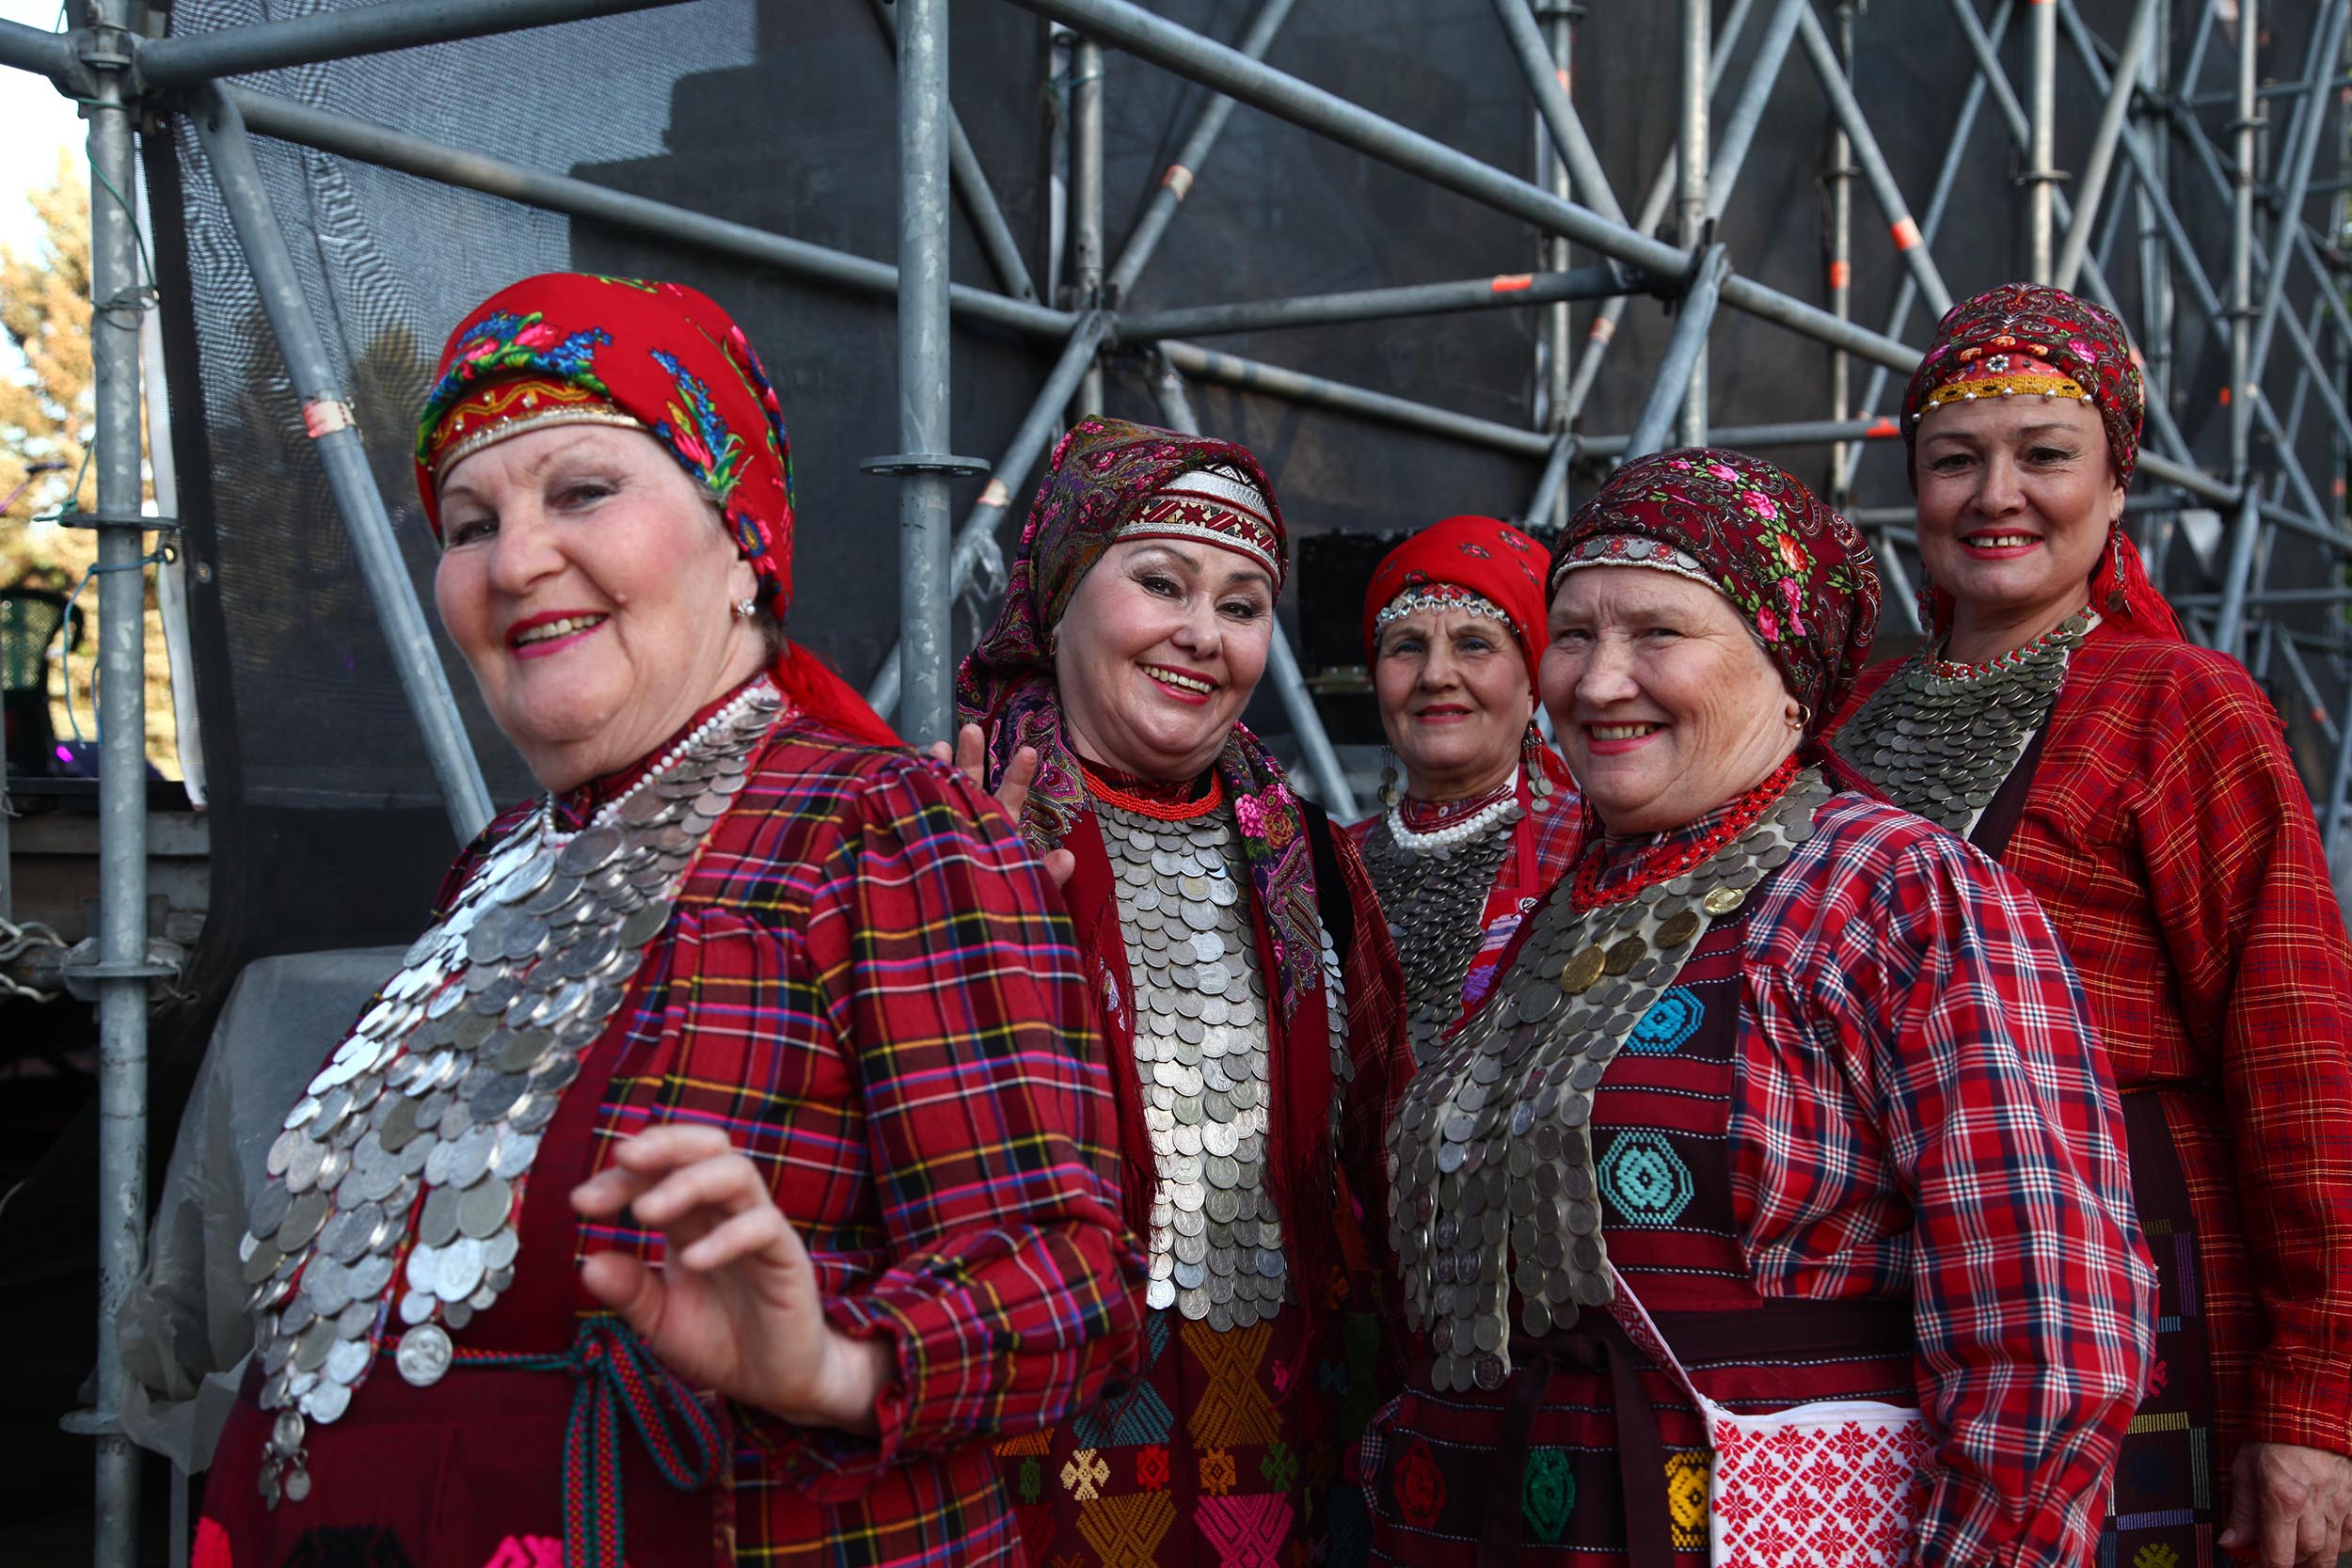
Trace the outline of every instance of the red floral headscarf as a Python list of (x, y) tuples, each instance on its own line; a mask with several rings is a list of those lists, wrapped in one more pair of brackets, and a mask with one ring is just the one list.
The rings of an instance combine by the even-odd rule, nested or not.
[[(1899, 422), (1906, 448), (1906, 472), (1916, 490), (1915, 448), (1921, 420), (1950, 402), (1987, 396), (2041, 395), (2089, 401), (2098, 412), (2118, 482), (2128, 487), (2136, 467), (2145, 407), (2144, 385), (2137, 356), (2120, 321), (2103, 307), (2050, 286), (2010, 282), (1957, 304), (1941, 319), (1934, 341), (1908, 382)], [(2181, 639), (2176, 614), (2147, 578), (2144, 563), (2118, 521), (2090, 576), (2094, 609), (2153, 637)], [(1938, 638), (1950, 629), (1951, 596), (1923, 576), (1919, 591), (1922, 626)]]
[(1547, 604), (1543, 582), (1544, 547), (1525, 532), (1496, 518), (1460, 515), (1444, 519), (1414, 534), (1385, 556), (1372, 575), (1361, 616), (1367, 660), (1375, 659), (1380, 613), (1409, 594), (1442, 599), (1451, 590), (1497, 609), (1521, 648), (1533, 682), (1542, 652)]
[[(437, 481), (449, 467), (497, 440), (557, 423), (597, 423), (643, 430), (657, 440), (717, 504), (740, 555), (753, 565), (767, 605), (781, 622), (789, 609), (794, 526), (789, 447), (779, 401), (755, 351), (733, 319), (706, 294), (677, 284), (553, 272), (520, 280), (484, 301), (451, 333), (420, 416), (415, 475), (428, 521), (439, 538)], [(899, 739), (859, 696), (812, 655), (788, 641), (771, 674), (797, 706), (864, 740), (896, 746)]]
[(1881, 586), (1869, 550), (1857, 529), (1791, 475), (1771, 463), (1730, 450), (1705, 448), (1665, 451), (1628, 462), (1575, 514), (1553, 551), (1549, 587), (1573, 569), (1604, 565), (1639, 565), (1695, 577), (1723, 594), (1739, 610), (1808, 715), (1808, 746), (1836, 711), (1865, 663), (1876, 628)]

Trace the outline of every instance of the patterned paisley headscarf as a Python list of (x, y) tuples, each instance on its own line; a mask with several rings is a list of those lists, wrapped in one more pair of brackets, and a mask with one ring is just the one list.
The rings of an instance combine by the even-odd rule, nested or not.
[(1497, 518), (1461, 515), (1442, 520), (1410, 536), (1382, 559), (1370, 579), (1361, 617), (1367, 660), (1375, 657), (1377, 633), (1384, 622), (1421, 605), (1448, 605), (1499, 617), (1511, 629), (1534, 679), (1545, 639), (1544, 547), (1523, 531)]
[[(641, 430), (653, 436), (716, 503), (740, 555), (754, 566), (767, 606), (781, 623), (789, 610), (794, 527), (789, 447), (779, 401), (755, 351), (733, 319), (706, 294), (677, 284), (553, 272), (523, 279), (494, 294), (467, 315), (447, 341), (419, 419), (416, 479), (428, 520), (439, 538), (437, 480), (460, 460), (500, 440), (551, 425), (587, 423)], [(851, 689), (809, 652), (787, 641), (771, 675), (797, 706), (869, 743), (898, 745), (898, 737)]]
[[(1021, 829), (1041, 853), (1058, 845), (1088, 803), (1079, 761), (1065, 737), (1051, 645), (1053, 632), (1079, 582), (1119, 535), (1163, 532), (1168, 499), (1256, 495), (1265, 509), (1238, 506), (1216, 529), (1233, 534), (1232, 549), (1278, 566), (1286, 553), (1280, 515), (1265, 474), (1251, 452), (1233, 443), (1091, 416), (1073, 426), (1057, 448), (1025, 521), (998, 620), (959, 668), (957, 692), (961, 721), (978, 724), (989, 736), (987, 783), (993, 789), (1020, 747), (1034, 747), (1041, 760)], [(1320, 977), (1320, 924), (1304, 816), (1273, 757), (1245, 725), (1236, 723), (1215, 765), (1236, 811), (1253, 884), (1272, 931), (1284, 1016)], [(1252, 523), (1271, 528), (1269, 542)]]
[[(2118, 482), (2128, 487), (2136, 467), (2146, 402), (2141, 370), (2121, 322), (2103, 307), (2050, 286), (2010, 282), (1957, 304), (1940, 321), (1935, 338), (1907, 386), (1899, 422), (1906, 448), (1906, 472), (1916, 490), (1915, 451), (1921, 420), (1951, 403), (2003, 396), (2042, 396), (2089, 402), (2100, 416)], [(2147, 635), (2175, 640), (2182, 636), (2176, 615), (2147, 578), (2143, 562), (2118, 521), (2091, 574), (2093, 606), (2105, 616), (2125, 622)], [(1951, 596), (1923, 576), (1919, 591), (1922, 626), (1938, 638), (1950, 629)]]
[(1726, 449), (1698, 448), (1660, 452), (1627, 463), (1575, 515), (1555, 547), (1549, 585), (1553, 592), (1567, 572), (1600, 565), (1644, 566), (1691, 578), (1721, 592), (1737, 608), (1808, 715), (1804, 739), (1810, 750), (1863, 668), (1876, 629), (1881, 587), (1868, 547), (1856, 528), (1791, 475), (1769, 462)]

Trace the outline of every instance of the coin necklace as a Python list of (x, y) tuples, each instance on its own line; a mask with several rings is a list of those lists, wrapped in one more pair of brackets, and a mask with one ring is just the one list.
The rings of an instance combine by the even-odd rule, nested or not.
[(1486, 818), (1478, 834), (1430, 846), (1438, 834), (1413, 834), (1393, 807), (1367, 836), (1363, 847), (1366, 867), (1396, 948), (1406, 986), (1407, 1033), (1416, 1064), (1426, 1062), (1443, 1032), (1460, 1015), (1462, 986), (1484, 937), (1483, 915), (1498, 869), (1513, 843), (1513, 830), (1521, 817), (1516, 776), (1497, 804), (1473, 815), (1459, 827)]
[(1148, 1241), (1147, 1303), (1222, 1330), (1273, 1319), (1289, 1294), (1281, 1227), (1267, 1182), (1270, 1076), (1265, 988), (1249, 923), (1248, 877), (1231, 813), (1214, 794), (1185, 817), (1127, 809), (1098, 791), (1093, 805), (1111, 865), (1134, 1003), (1134, 1049), (1156, 1172)]
[(451, 1337), (513, 1283), (523, 1186), (563, 1093), (581, 1073), (581, 1053), (602, 1036), (647, 947), (667, 926), (677, 886), (708, 830), (743, 786), (751, 757), (786, 706), (764, 678), (710, 716), (579, 832), (557, 830), (548, 800), (482, 857), (445, 917), (423, 934), (282, 1123), (240, 1249), (263, 1375), (260, 1405), (278, 1412), (257, 1482), (268, 1507), (308, 1497), (307, 1425), (339, 1419), (399, 1321), (397, 1370), (413, 1386), (435, 1384), (453, 1363)]
[(2046, 723), (2067, 673), (2072, 651), (2097, 623), (2096, 613), (2085, 608), (2026, 645), (1979, 666), (1933, 659), (1924, 648), (1910, 658), (1869, 698), (1834, 738), (1836, 749), (1891, 800), (1957, 833), (1966, 834), (2018, 763), (2033, 736)]
[(1629, 1035), (1671, 984), (1713, 921), (1740, 910), (1755, 887), (1812, 834), (1814, 813), (1832, 794), (1815, 769), (1775, 775), (1733, 808), (1747, 824), (1702, 860), (1590, 904), (1578, 895), (1578, 877), (1563, 877), (1529, 923), (1525, 942), (1489, 1002), (1409, 1084), (1390, 1127), (1391, 1238), (1404, 1279), (1407, 1325), (1427, 1335), (1438, 1390), (1500, 1389), (1510, 1372), (1511, 1290), (1518, 1289), (1517, 1326), (1533, 1337), (1575, 1326), (1581, 1310), (1611, 1300), (1598, 1187), (1589, 1132), (1594, 1094)]

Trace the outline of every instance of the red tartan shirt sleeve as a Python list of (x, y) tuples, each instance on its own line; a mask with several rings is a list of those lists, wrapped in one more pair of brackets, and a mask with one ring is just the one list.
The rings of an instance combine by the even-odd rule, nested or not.
[[(1962, 842), (1883, 805), (1847, 806), (1830, 892), (1766, 984), (1766, 1028), (1803, 1031), (1835, 1059), (1865, 1124), (1808, 1176), (1802, 1148), (1787, 1149), (1767, 1174), (1766, 1226), (1816, 1258), (1820, 1273), (1871, 1270), (1869, 1240), (1907, 1199), (1909, 1268), (1923, 1407), (1941, 1434), (1939, 1473), (1915, 1549), (1919, 1564), (2083, 1565), (2093, 1561), (2108, 1477), (2152, 1354), (2154, 1282), (2134, 1219), (2118, 1099), (2072, 970), (2038, 905), (2016, 879)], [(1871, 1200), (1867, 1166), (1896, 1190)], [(1880, 1252), (1876, 1271), (1895, 1275), (1901, 1255)], [(1886, 1287), (1895, 1280), (1855, 1278), (1851, 1288)]]
[(1067, 922), (1036, 860), (993, 804), (948, 768), (911, 761), (868, 783), (835, 850), (820, 867), (804, 933), (824, 1010), (850, 1063), (869, 1144), (859, 1163), (871, 1169), (871, 1204), (889, 1243), (890, 1266), (827, 1301), (828, 1319), (843, 1333), (894, 1340), (898, 1378), (878, 1404), (879, 1436), (798, 1431), (756, 1411), (740, 1415), (783, 1449), (787, 1475), (821, 1501), (858, 1496), (901, 1453), (946, 1450), (997, 1433), (1037, 1429), (1093, 1402), (1107, 1378), (1130, 1369), (1139, 1342), (1143, 1256), (1122, 1223), (1113, 1166), (1096, 1142), (1113, 1126), (1105, 1075)]
[(2183, 725), (2153, 756), (2145, 792), (2133, 805), (2149, 886), (2179, 978), (2181, 1006), (2193, 1039), (2219, 1042), (2216, 1070), (2227, 1108), (2251, 1270), (2269, 1335), (2255, 1359), (2246, 1439), (2297, 1444), (2352, 1455), (2352, 955), (2307, 795), (2285, 749), (2270, 704), (2236, 662), (2203, 654), (2172, 659), (2179, 696), (2166, 706)]

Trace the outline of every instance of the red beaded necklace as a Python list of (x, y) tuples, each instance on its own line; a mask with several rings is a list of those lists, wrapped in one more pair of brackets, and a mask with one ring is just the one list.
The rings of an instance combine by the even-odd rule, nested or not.
[(1604, 891), (1597, 886), (1602, 870), (1597, 841), (1584, 852), (1578, 866), (1573, 892), (1575, 904), (1582, 910), (1622, 903), (1638, 895), (1644, 889), (1668, 879), (1702, 863), (1756, 822), (1793, 784), (1801, 767), (1793, 752), (1763, 781), (1734, 800), (1720, 822), (1696, 840), (1671, 849), (1654, 849), (1636, 862), (1630, 876)]
[(2056, 642), (2078, 636), (2088, 626), (2090, 618), (2087, 610), (2077, 610), (2056, 626), (2017, 647), (1981, 661), (1970, 662), (1937, 658), (1932, 661), (1932, 673), (1938, 679), (1949, 681), (1974, 680), (2012, 668), (2032, 654)]
[(1208, 790), (1197, 799), (1167, 800), (1121, 788), (1110, 782), (1089, 766), (1083, 766), (1089, 793), (1097, 800), (1125, 811), (1157, 820), (1174, 822), (1191, 820), (1210, 814), (1224, 803), (1224, 789), (1221, 775), (1212, 771)]

